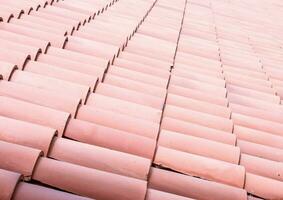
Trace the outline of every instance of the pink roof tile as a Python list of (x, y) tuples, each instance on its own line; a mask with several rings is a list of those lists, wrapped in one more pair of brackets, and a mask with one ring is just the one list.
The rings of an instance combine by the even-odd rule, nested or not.
[(20, 174), (18, 173), (13, 172), (2, 169), (0, 169), (0, 181), (1, 191), (0, 198), (4, 200), (8, 200), (12, 197), (16, 186), (20, 178)]
[(85, 0), (81, 1), (73, 0), (0, 0), (0, 199), (30, 200), (45, 199), (63, 200), (68, 199), (85, 200), (89, 199), (116, 200), (218, 199), (229, 200), (283, 199), (282, 189), (283, 133), (282, 119), (283, 111), (283, 58), (282, 19), (283, 4), (278, 0), (245, 1), (205, 0)]
[(91, 198), (83, 197), (65, 192), (60, 191), (45, 187), (33, 184), (25, 183), (26, 182), (22, 182), (17, 185), (17, 189), (15, 191), (13, 195), (13, 199), (18, 200), (34, 200), (38, 199), (47, 200), (51, 198), (55, 200), (91, 200), (89, 199)]

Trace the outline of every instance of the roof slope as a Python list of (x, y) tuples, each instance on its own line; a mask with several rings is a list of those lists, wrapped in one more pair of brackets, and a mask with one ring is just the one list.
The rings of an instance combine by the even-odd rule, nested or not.
[(160, 200), (219, 199), (223, 200), (272, 199), (283, 199), (283, 137), (283, 64), (282, 14), (283, 4), (278, 0), (239, 0), (235, 1), (215, 0), (63, 0), (0, 0), (0, 196), (0, 200), (68, 200), (100, 199), (105, 200)]

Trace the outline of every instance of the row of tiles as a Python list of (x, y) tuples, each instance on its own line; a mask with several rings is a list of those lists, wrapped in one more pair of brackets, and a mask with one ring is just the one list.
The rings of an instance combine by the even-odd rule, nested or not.
[(106, 78), (108, 76), (107, 74)]
[[(267, 141), (260, 137), (262, 133), (266, 134), (267, 132), (266, 138), (270, 139), (274, 136), (280, 140), (280, 131), (277, 132), (273, 130), (273, 126), (265, 123), (268, 121), (263, 121), (263, 126), (259, 127), (260, 121), (252, 126), (251, 120), (257, 120), (256, 118), (262, 118), (271, 121), (276, 121), (278, 126), (280, 126), (281, 121), (276, 117), (272, 119), (269, 116), (274, 114), (276, 115), (281, 113), (280, 98), (274, 95), (277, 92), (272, 91), (272, 85), (269, 81), (269, 92), (267, 87), (259, 93), (254, 89), (259, 90), (255, 87), (250, 87), (251, 90), (247, 90), (244, 92), (243, 88), (249, 88), (249, 85), (247, 86), (243, 84), (241, 89), (240, 85), (235, 80), (232, 84), (228, 77), (228, 84), (225, 86), (228, 90), (228, 94), (229, 107), (232, 108), (232, 117), (233, 121), (236, 126), (234, 126), (233, 132), (237, 137), (237, 146), (239, 146), (242, 152), (241, 157), (240, 165), (244, 166), (247, 172), (260, 175), (264, 177), (268, 177), (279, 180), (276, 184), (275, 182), (272, 184), (279, 186), (279, 188), (282, 183), (280, 177), (280, 173), (278, 168), (272, 177), (267, 174), (273, 170), (264, 168), (268, 166), (267, 162), (272, 162), (271, 166), (281, 166), (281, 160), (276, 156), (274, 156), (274, 152), (280, 152), (280, 149), (269, 148), (269, 145), (272, 146), (276, 143), (275, 142), (267, 143), (264, 142)], [(237, 53), (237, 51), (242, 52), (248, 52), (240, 46), (236, 48), (233, 46), (232, 60), (236, 58), (235, 63), (232, 69), (234, 68), (234, 74), (239, 72), (243, 73), (248, 81), (253, 80), (255, 76), (259, 83), (261, 78), (268, 82), (268, 79), (262, 69), (258, 68), (259, 72), (261, 69), (261, 74), (254, 72), (253, 66), (257, 66), (257, 64), (249, 65), (242, 62), (237, 62), (237, 57), (242, 54)], [(277, 191), (275, 192), (271, 190), (262, 190), (261, 186), (255, 186), (251, 187), (250, 183), (248, 181), (249, 177), (247, 173), (246, 180), (245, 189), (252, 194), (257, 195), (261, 197), (270, 199), (275, 198), (281, 198), (282, 194)], [(176, 157), (169, 158), (171, 155), (167, 157), (161, 157), (162, 162), (166, 165), (175, 170), (190, 174), (196, 174), (193, 170), (189, 170), (179, 166), (174, 161)], [(224, 73), (224, 78), (227, 82), (227, 68), (225, 64), (227, 60), (227, 56), (221, 52), (222, 48), (222, 40), (215, 40), (214, 44), (220, 43), (219, 48), (220, 53), (219, 58), (224, 65), (222, 65), (222, 69)], [(249, 104), (247, 101), (242, 101), (238, 98), (235, 105), (235, 98), (231, 100), (230, 95), (236, 92), (236, 93), (252, 97), (253, 98), (246, 98), (251, 100)], [(248, 160), (253, 158), (261, 160), (261, 158), (265, 158), (261, 164), (256, 161), (253, 163), (253, 167), (245, 165), (249, 162)], [(261, 99), (261, 106), (254, 105), (254, 99), (257, 104), (257, 99)], [(256, 143), (263, 143), (268, 146), (258, 145), (253, 143), (245, 142), (249, 140)], [(198, 56), (206, 54), (207, 56), (206, 51), (201, 53), (193, 53), (198, 55)], [(252, 170), (251, 168), (260, 168), (263, 167), (262, 169), (256, 172), (256, 170)], [(249, 138), (249, 133), (252, 133), (254, 137), (253, 139)], [(211, 73), (207, 73), (207, 75), (212, 75), (210, 76), (215, 77), (215, 75)], [(182, 56), (185, 58), (183, 53), (184, 49), (180, 51)], [(182, 69), (186, 69), (185, 65), (181, 65)], [(186, 59), (180, 61), (186, 64)], [(256, 183), (261, 185), (264, 181)], [(256, 117), (254, 118), (250, 118), (246, 116), (251, 116)], [(280, 161), (273, 163), (271, 160)], [(241, 69), (248, 68), (249, 71)], [(211, 71), (215, 72), (216, 67)], [(220, 80), (223, 80), (223, 77), (219, 77)], [(250, 107), (258, 108), (253, 110)], [(238, 125), (245, 126), (238, 128)], [(243, 134), (236, 134), (240, 131)], [(202, 69), (203, 68), (208, 68), (203, 65)], [(254, 56), (256, 63), (257, 58)], [(194, 49), (194, 45), (190, 47)], [(244, 153), (251, 154), (249, 156)], [(207, 173), (207, 169), (203, 171)], [(257, 97), (256, 93), (260, 94)], [(245, 182), (242, 179), (241, 183)], [(243, 119), (239, 121), (240, 117)], [(257, 156), (256, 157), (250, 156), (251, 155)], [(201, 176), (200, 173), (196, 175)], [(268, 181), (265, 180), (266, 185)], [(244, 58), (247, 59), (245, 54)], [(266, 110), (269, 114), (265, 113)], [(223, 174), (219, 177), (222, 178)], [(174, 152), (170, 153), (174, 155)], [(188, 157), (184, 155), (184, 158)], [(231, 70), (230, 66), (228, 69)], [(267, 102), (271, 100), (268, 104)], [(274, 108), (274, 103), (276, 108)], [(242, 177), (240, 175), (238, 178)], [(273, 133), (274, 135), (269, 134)], [(210, 58), (210, 60), (214, 58)], [(238, 113), (240, 114), (238, 117)], [(215, 173), (212, 175), (216, 175)], [(178, 59), (178, 52), (177, 57)], [(261, 113), (262, 115), (258, 114)]]
[[(45, 127), (37, 126), (37, 131), (35, 125), (36, 124), (21, 124), (27, 128), (30, 128), (35, 131), (30, 135), (36, 136), (34, 135), (39, 133), (37, 132), (43, 133), (42, 138), (42, 142), (39, 142), (39, 138), (38, 137), (34, 137), (34, 144), (39, 146), (39, 150), (40, 149), (43, 147), (46, 152), (45, 151), (46, 155), (48, 150), (48, 145), (50, 145), (51, 141), (50, 139), (52, 139), (53, 135), (56, 134), (57, 130), (62, 134), (64, 130), (64, 127), (62, 127), (55, 125), (59, 120), (59, 123), (62, 123), (62, 119), (61, 121), (60, 118), (63, 119), (63, 124), (64, 122), (65, 124), (69, 117), (67, 113), (64, 113), (56, 111), (56, 113), (52, 116), (57, 117), (50, 120), (54, 122), (47, 122), (47, 124), (43, 122), (44, 125), (50, 124), (48, 126), (51, 127), (49, 126), (53, 127), (51, 124), (53, 124), (55, 129), (53, 129)], [(64, 94), (65, 92), (66, 90), (63, 92), (62, 88), (68, 89), (69, 87), (69, 91), (73, 91), (77, 86), (77, 92), (75, 91), (66, 95), (67, 94), (61, 95), (66, 97), (65, 98), (71, 97), (74, 99), (78, 99), (75, 101), (73, 101), (73, 103), (68, 105), (76, 106), (77, 108), (80, 98), (81, 100), (82, 95), (78, 95), (82, 92), (79, 91), (83, 89), (82, 86), (78, 85), (70, 85), (67, 81), (63, 82), (57, 81), (56, 83), (56, 79), (51, 80), (49, 80), (47, 78), (46, 83), (55, 81), (54, 85), (53, 87), (47, 84), (45, 84), (45, 88), (42, 84), (42, 82), (38, 83), (42, 85), (41, 89), (46, 89), (44, 90), (38, 91), (37, 95), (34, 96), (40, 97), (44, 100), (44, 96), (40, 96), (45, 92), (46, 93), (45, 97), (50, 97), (50, 92), (48, 95), (48, 91), (51, 90), (53, 93), (54, 91), (53, 97), (54, 95), (55, 97), (55, 92), (59, 90), (57, 88), (55, 85), (57, 84), (57, 86), (59, 85), (63, 86), (61, 89)], [(17, 153), (23, 154), (27, 153), (31, 153), (29, 159), (26, 159), (30, 161), (29, 163), (28, 161), (26, 166), (20, 165), (17, 166), (23, 170), (23, 171), (19, 170), (17, 171), (25, 175), (29, 175), (29, 169), (32, 164), (35, 164), (35, 162), (33, 162), (34, 156), (39, 153), (37, 150), (37, 152), (33, 154), (32, 151), (24, 151), (24, 149), (22, 149)], [(31, 139), (26, 137), (23, 138), (17, 137), (16, 142), (22, 142), (28, 146), (32, 145), (32, 143), (33, 143)], [(53, 100), (53, 105), (56, 104), (56, 106), (63, 107), (62, 103), (59, 102), (55, 103), (54, 99), (50, 99), (50, 100), (45, 101), (45, 103), (52, 103)], [(9, 151), (16, 151), (18, 149), (15, 147), (11, 147), (5, 148), (5, 146), (3, 146), (4, 148), (5, 149)], [(34, 113), (40, 114), (44, 113), (44, 111), (42, 112), (40, 111), (41, 109), (39, 106), (38, 109), (35, 108), (32, 110), (36, 112)], [(128, 199), (132, 199), (131, 195), (123, 194), (123, 192), (120, 192), (121, 197), (118, 198), (123, 199), (124, 199), (124, 195), (129, 196)], [(28, 116), (24, 116), (25, 118), (25, 122), (26, 120), (28, 121), (30, 120), (34, 122), (33, 119), (35, 119), (34, 117), (28, 118), (26, 117)], [(17, 127), (15, 127), (14, 131), (16, 131), (16, 132), (21, 130), (19, 126)], [(75, 186), (79, 186), (77, 190), (79, 190), (82, 185), (80, 184), (81, 182), (77, 182), (80, 183)], [(94, 194), (87, 194), (83, 192), (82, 192), (84, 196), (87, 195), (93, 196), (92, 195)], [(54, 68), (49, 68), (49, 72), (53, 72)], [(38, 77), (38, 80), (42, 81), (40, 80), (45, 76), (40, 76), (42, 77)], [(27, 90), (32, 88), (27, 88), (26, 92), (30, 92), (33, 90)], [(37, 188), (33, 188), (33, 191), (36, 191), (36, 189), (40, 189), (38, 187)], [(11, 158), (13, 157), (15, 158), (12, 152), (11, 153)], [(98, 193), (98, 198), (100, 194), (100, 193), (96, 191), (95, 194)], [(106, 196), (107, 197), (103, 196), (100, 198), (110, 198)], [(33, 81), (32, 83), (34, 83), (34, 76), (33, 79), (29, 79)], [(136, 194), (140, 197), (137, 198), (143, 198), (139, 195), (141, 194)], [(96, 84), (96, 80), (94, 78), (95, 82), (91, 84)], [(39, 119), (38, 124), (42, 124)], [(74, 98), (72, 94), (76, 94), (77, 93)], [(42, 190), (46, 190), (46, 188), (41, 188)], [(25, 197), (24, 196), (20, 196), (21, 199)], [(54, 111), (56, 110), (51, 110), (49, 109), (50, 112)], [(112, 197), (116, 196), (114, 192), (112, 195), (115, 195)], [(86, 77), (85, 75), (81, 78), (85, 78)], [(51, 116), (46, 115), (46, 118)], [(19, 121), (15, 122), (18, 123), (22, 123)], [(49, 192), (48, 190), (49, 195), (51, 194), (50, 190)], [(36, 98), (38, 99), (34, 101), (38, 101), (40, 99)], [(71, 184), (67, 182), (66, 185)], [(80, 56), (81, 55), (76, 56), (79, 58)], [(74, 78), (77, 78), (75, 74)], [(16, 169), (12, 169), (16, 171), (18, 170)], [(46, 171), (44, 171), (44, 174), (46, 174)], [(77, 64), (76, 66), (78, 67), (79, 65)], [(43, 116), (41, 115), (40, 117), (42, 118)], [(127, 187), (127, 182), (125, 183)], [(68, 188), (64, 188), (67, 190), (68, 190)], [(47, 88), (47, 94), (46, 91), (45, 91)], [(15, 63), (13, 64), (17, 64), (19, 63)], [(48, 73), (46, 70), (44, 71)], [(59, 75), (55, 73), (57, 76)], [(37, 198), (35, 197), (33, 196), (33, 198)], [(79, 197), (75, 197), (73, 198), (77, 198)], [(71, 140), (68, 141), (72, 142)], [(104, 194), (101, 195), (105, 195), (105, 192)], [(63, 51), (62, 51), (63, 53), (65, 52)], [(12, 74), (15, 75), (15, 74), (16, 73)], [(24, 111), (24, 109), (21, 110)], [(83, 59), (85, 58), (80, 58)], [(9, 77), (10, 79), (10, 74)], [(33, 101), (35, 100), (30, 100)], [(46, 133), (45, 135), (43, 134)], [(93, 147), (92, 145), (91, 148)], [(5, 168), (8, 166), (4, 167)], [(99, 180), (98, 183), (100, 182)], [(135, 191), (134, 189), (133, 192)], [(66, 195), (69, 196), (71, 195)], [(66, 86), (67, 84), (67, 88)]]

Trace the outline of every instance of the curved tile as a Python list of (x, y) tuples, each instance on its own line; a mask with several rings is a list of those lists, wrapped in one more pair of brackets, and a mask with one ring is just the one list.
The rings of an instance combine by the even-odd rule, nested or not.
[[(156, 141), (149, 138), (137, 135), (130, 132), (123, 131), (105, 126), (103, 126), (93, 123), (76, 119), (71, 119), (68, 124), (64, 136), (78, 141), (115, 150), (147, 158), (152, 159), (154, 154), (155, 149)], [(139, 148), (142, 146), (144, 148)]]
[(232, 133), (233, 127), (233, 121), (229, 119), (216, 116), (188, 109), (180, 107), (170, 105), (166, 105), (163, 115), (164, 117), (168, 117), (180, 120), (187, 122), (193, 123), (207, 127), (216, 129), (218, 130)]
[(5, 160), (0, 160), (0, 167), (7, 170), (16, 172), (22, 174), (27, 179), (28, 179), (32, 176), (34, 168), (39, 157), (41, 153), (41, 151), (39, 150), (24, 146), (5, 142), (4, 141), (0, 141), (0, 149), (1, 149), (0, 153), (2, 158), (5, 157)]
[(78, 84), (67, 81), (62, 80), (55, 78), (37, 74), (29, 72), (24, 71), (20, 71), (16, 70), (11, 79), (11, 81), (20, 84), (22, 84), (43, 89), (58, 93), (60, 94), (69, 95), (75, 98), (80, 99), (84, 102), (89, 94), (90, 90), (91, 89), (87, 86)]
[(244, 184), (245, 176), (245, 168), (242, 166), (205, 157), (179, 151), (159, 146), (158, 146), (154, 163), (158, 165), (163, 166), (182, 173), (203, 178), (209, 180), (222, 183), (241, 188), (243, 188)]
[(171, 131), (178, 132), (183, 134), (190, 135), (207, 139), (232, 145), (235, 146), (236, 140), (236, 136), (230, 133), (203, 126), (193, 123), (187, 122), (180, 120), (168, 117), (163, 117), (161, 128), (164, 129)]
[(166, 98), (159, 98), (148, 95), (141, 92), (125, 89), (124, 89), (120, 87), (112, 86), (111, 84), (101, 83), (97, 86), (97, 87), (95, 91), (96, 94), (101, 94), (107, 96), (108, 96), (135, 103), (142, 105), (148, 106), (157, 109), (162, 109), (164, 105), (165, 99)]
[(82, 106), (79, 110), (77, 116), (77, 118), (83, 120), (117, 129), (124, 131), (130, 132), (138, 135), (153, 139), (155, 140), (157, 137), (159, 128), (159, 124), (144, 120), (132, 117), (122, 114), (115, 113), (110, 111), (107, 111), (102, 109), (94, 108), (90, 106)]
[(127, 115), (130, 117), (133, 117), (151, 122), (158, 123), (159, 125), (161, 118), (162, 112), (161, 110), (142, 105), (135, 103), (114, 98), (108, 96), (102, 95), (95, 93), (96, 94), (91, 94), (89, 97), (86, 105), (96, 108), (107, 110), (113, 112), (120, 114)]
[(1, 96), (0, 97), (0, 107), (1, 105), (0, 114), (3, 116), (16, 119), (33, 123), (53, 128), (58, 131), (61, 136), (63, 134), (67, 123), (70, 116), (70, 115), (71, 114), (60, 111), (41, 106), (26, 102), (7, 97)]
[(15, 200), (39, 200), (37, 199), (46, 200), (52, 199), (55, 200), (90, 200), (90, 198), (80, 196), (53, 189), (37, 185), (22, 182), (20, 183), (19, 183), (14, 193), (13, 198)]
[(59, 138), (55, 138), (51, 149), (49, 155), (49, 157), (54, 159), (72, 163), (75, 164), (104, 171), (122, 175), (140, 179), (147, 180), (147, 176), (149, 172), (151, 161), (147, 159), (129, 154), (100, 147), (96, 146), (73, 141), (68, 139)]
[(280, 181), (268, 178), (261, 176), (255, 175), (251, 173), (247, 173), (246, 175), (246, 179), (245, 188), (249, 193), (268, 199), (279, 199), (283, 197), (283, 195), (282, 190), (278, 189), (283, 187), (282, 184), (283, 184), (282, 181)]
[(17, 144), (37, 149), (41, 150), (44, 154), (44, 156), (47, 156), (51, 142), (53, 138), (57, 133), (58, 132), (54, 129), (23, 121), (17, 120), (10, 118), (0, 116), (0, 131), (1, 129), (0, 137), (1, 141)]
[(18, 66), (19, 69), (23, 69), (24, 67), (31, 58), (29, 54), (24, 53), (16, 51), (11, 50), (9, 49), (5, 49), (0, 47), (0, 60), (6, 62), (12, 63), (14, 65)]
[(69, 95), (63, 94), (59, 94), (56, 92), (51, 91), (39, 88), (26, 85), (9, 81), (1, 81), (0, 84), (0, 94), (4, 96), (6, 96), (25, 101), (39, 105), (51, 108), (69, 113), (73, 116), (75, 116), (78, 108), (81, 102), (80, 98), (73, 97)]
[(155, 168), (152, 168), (150, 177), (149, 182), (149, 187), (154, 189), (163, 191), (190, 198), (209, 200), (210, 198), (228, 200), (232, 197), (236, 200), (240, 199), (245, 200), (247, 199), (247, 192), (243, 189), (238, 188), (223, 184), (205, 180), (194, 177), (189, 176), (173, 172)]
[(161, 200), (159, 199), (166, 200), (192, 200), (192, 198), (189, 198), (177, 195), (170, 193), (165, 192), (152, 189), (148, 189), (147, 192), (146, 200)]
[[(192, 136), (187, 135), (175, 132), (165, 130), (161, 130), (159, 137), (158, 144), (160, 146), (161, 146), (181, 151), (189, 153), (207, 157), (232, 163), (237, 164), (239, 163), (240, 157), (240, 148), (234, 146), (221, 143), (210, 140)], [(204, 148), (199, 148), (201, 147), (206, 147)]]
[[(146, 191), (146, 181), (136, 179), (110, 173), (84, 167), (77, 165), (71, 164), (64, 162), (46, 158), (40, 158), (39, 160), (33, 176), (33, 179), (60, 189), (63, 189), (70, 192), (92, 198), (103, 199), (132, 200), (133, 199), (140, 200), (144, 199)], [(109, 187), (111, 188), (111, 192), (109, 192)]]
[(58, 56), (54, 56), (46, 54), (44, 54), (37, 59), (38, 62), (45, 63), (50, 65), (54, 65), (61, 68), (79, 72), (82, 73), (97, 77), (98, 77), (101, 81), (104, 75), (105, 69), (104, 69), (100, 66), (79, 62), (73, 61), (69, 59), (65, 58), (62, 58)]
[(13, 172), (2, 169), (0, 169), (0, 186), (1, 190), (0, 197), (1, 200), (10, 200), (12, 197), (17, 184), (21, 176), (20, 175), (20, 174)]
[(0, 61), (0, 73), (3, 77), (3, 79), (8, 81), (8, 79), (9, 81), (13, 73), (17, 68), (18, 67), (14, 64), (7, 62)]
[(97, 83), (97, 77), (90, 76), (90, 75), (70, 70), (61, 68), (56, 66), (57, 65), (51, 65), (39, 62), (30, 61), (25, 67), (25, 71), (31, 72), (33, 73), (42, 75), (59, 79), (66, 81), (83, 85), (87, 86), (91, 88), (91, 91), (93, 91)]

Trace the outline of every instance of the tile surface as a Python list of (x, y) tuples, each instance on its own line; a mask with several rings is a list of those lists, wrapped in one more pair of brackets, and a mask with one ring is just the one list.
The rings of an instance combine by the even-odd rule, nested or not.
[(196, 199), (213, 200), (217, 199), (230, 200), (283, 199), (283, 51), (282, 24), (283, 3), (279, 0), (237, 0), (233, 1), (219, 0), (70, 0), (0, 0), (0, 200), (86, 200), (90, 199), (107, 200), (185, 200)]

